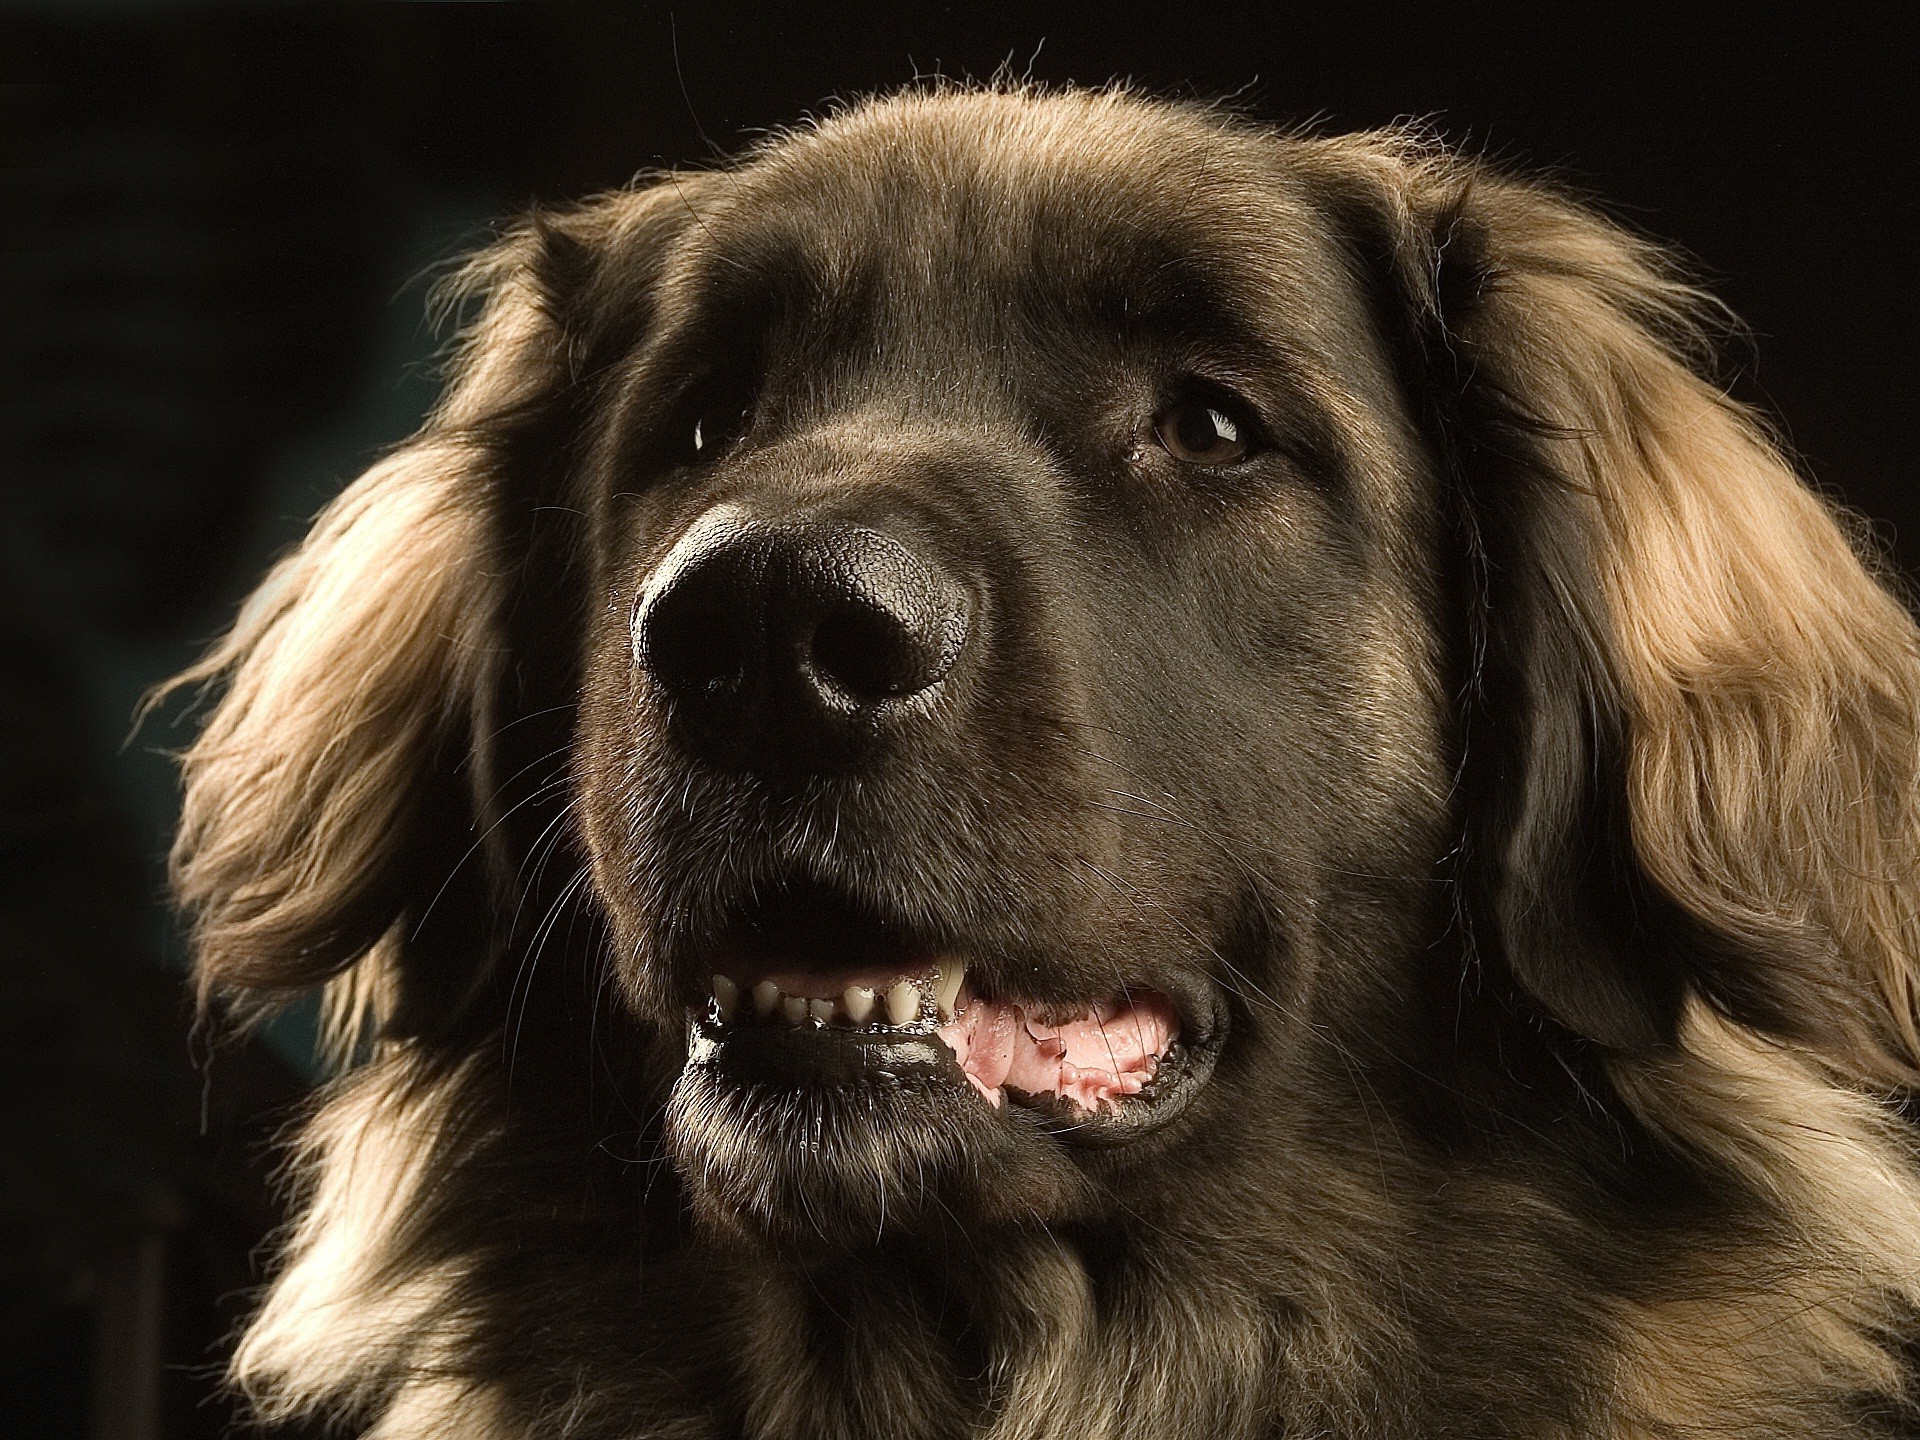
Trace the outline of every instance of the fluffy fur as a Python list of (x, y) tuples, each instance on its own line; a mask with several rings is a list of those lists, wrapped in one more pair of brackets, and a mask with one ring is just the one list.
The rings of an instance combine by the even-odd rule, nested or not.
[[(1913, 1433), (1909, 1343), (1920, 1298), (1920, 1174), (1900, 1098), (1915, 1079), (1920, 816), (1920, 636), (1853, 531), (1707, 376), (1712, 308), (1658, 251), (1563, 196), (1407, 133), (1295, 137), (1121, 93), (931, 89), (862, 104), (713, 173), (672, 173), (513, 229), (457, 282), (471, 321), (435, 415), (328, 509), (191, 679), (225, 687), (186, 765), (176, 884), (196, 927), (201, 994), (251, 1011), (325, 985), (342, 1073), (318, 1093), (289, 1161), (298, 1212), (232, 1372), (266, 1421), (318, 1412), (366, 1435), (493, 1437), (1836, 1437)], [(988, 980), (1061, 1001), (1145, 978), (1218, 1000), (1216, 1071), (1186, 1112), (1135, 1144), (1093, 1150), (936, 1096), (711, 1091), (682, 1070), (698, 943), (730, 905), (795, 873), (969, 942)], [(789, 785), (701, 762), (634, 669), (627, 617), (673, 540), (719, 502), (819, 507), (852, 493), (967, 556), (991, 620), (944, 710), (863, 770)], [(1272, 444), (1229, 474), (1181, 471), (1141, 427), (1194, 374), (1248, 394)], [(744, 414), (715, 460), (684, 454), (693, 423)]]

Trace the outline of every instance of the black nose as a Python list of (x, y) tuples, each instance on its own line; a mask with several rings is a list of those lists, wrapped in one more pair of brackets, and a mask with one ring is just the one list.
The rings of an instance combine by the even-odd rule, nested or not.
[(633, 621), (634, 655), (664, 689), (681, 739), (720, 764), (753, 769), (827, 768), (854, 763), (874, 744), (925, 709), (913, 703), (949, 674), (964, 649), (972, 623), (970, 592), (939, 563), (885, 532), (842, 520), (774, 523), (721, 510), (697, 523), (659, 566), (644, 590)]

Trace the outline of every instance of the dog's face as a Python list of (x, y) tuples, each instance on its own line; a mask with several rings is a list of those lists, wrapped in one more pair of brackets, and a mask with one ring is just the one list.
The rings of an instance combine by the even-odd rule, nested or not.
[[(1279, 1050), (1329, 987), (1365, 1005), (1365, 966), (1410, 944), (1435, 913), (1416, 902), (1445, 843), (1447, 770), (1432, 487), (1362, 293), (1325, 213), (1260, 139), (1154, 111), (1111, 113), (1098, 146), (1072, 110), (1027, 117), (1012, 103), (979, 125), (940, 110), (838, 125), (686, 195), (689, 222), (661, 264), (655, 325), (615, 362), (581, 450), (597, 547), (577, 766), (581, 811), (623, 985), (640, 1013), (691, 1040), (674, 1098), (673, 1139), (683, 1174), (722, 1212), (859, 1233), (933, 1214), (1051, 1221), (1085, 1208), (1085, 1167), (1109, 1177), (1252, 1105), (1285, 1105)], [(1384, 889), (1406, 923), (1357, 954), (1340, 942)], [(1224, 1052), (1240, 1078), (1231, 1096), (1208, 1084)]]
[[(1289, 1365), (1300, 1433), (1440, 1433), (1456, 1414), (1527, 1412), (1502, 1433), (1574, 1433), (1601, 1393), (1632, 1393), (1657, 1434), (1772, 1394), (1779, 1373), (1891, 1396), (1900, 1367), (1878, 1347), (1920, 1300), (1905, 1152), (1862, 1094), (1919, 1074), (1920, 635), (1754, 422), (1699, 375), (1700, 301), (1649, 248), (1577, 204), (1406, 135), (1283, 137), (1207, 112), (1112, 94), (932, 91), (863, 105), (719, 172), (667, 176), (516, 228), (466, 273), (478, 313), (428, 426), (340, 497), (195, 675), (229, 683), (192, 752), (175, 878), (194, 915), (202, 991), (269, 1001), (319, 987), (376, 1041), (310, 1129), (316, 1192), (242, 1370), (298, 1408), (349, 1389), (384, 1405), (403, 1352), (521, 1376), (531, 1407), (628, 1376), (634, 1354), (674, 1351), (712, 1412), (759, 1405), (751, 1434), (815, 1433), (779, 1407), (885, 1380), (890, 1401), (831, 1433), (943, 1433), (1010, 1394), (1062, 1434), (1083, 1402), (1147, 1433), (1206, 1433), (1219, 1395), (1270, 1419), (1274, 1368)], [(1663, 1357), (1733, 1330), (1774, 1337), (1732, 1360)], [(759, 1317), (753, 1375), (731, 1378), (734, 1305)], [(1720, 1367), (1725, 1408), (1659, 1388)], [(1433, 1346), (1423, 1401), (1403, 1404), (1404, 1360)], [(636, 1234), (667, 1290), (630, 1285)], [(747, 1236), (764, 1288), (730, 1291)], [(676, 1293), (709, 1328), (670, 1335)]]

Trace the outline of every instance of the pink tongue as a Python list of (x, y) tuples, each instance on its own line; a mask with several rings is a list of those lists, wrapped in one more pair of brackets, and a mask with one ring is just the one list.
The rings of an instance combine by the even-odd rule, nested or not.
[(1177, 1016), (1168, 1000), (1153, 992), (1142, 992), (1117, 1003), (1102, 1004), (1061, 1026), (1049, 1026), (1028, 1017), (1019, 1005), (973, 998), (938, 1033), (953, 1051), (971, 1083), (996, 1107), (1003, 1102), (1002, 1085), (1032, 1094), (1061, 1096), (1090, 1112), (1105, 1106), (1116, 1109), (1123, 1097), (1138, 1093), (1151, 1080), (1159, 1060), (1178, 1033)]

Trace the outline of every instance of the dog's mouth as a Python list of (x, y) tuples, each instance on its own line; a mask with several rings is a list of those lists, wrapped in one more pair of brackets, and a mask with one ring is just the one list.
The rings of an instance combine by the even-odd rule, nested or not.
[[(1163, 988), (1127, 982), (1096, 998), (1042, 1002), (1004, 993), (981, 981), (980, 967), (964, 948), (918, 941), (843, 902), (812, 897), (798, 904), (784, 900), (742, 916), (708, 955), (708, 995), (694, 1007), (690, 1062), (721, 1065), (736, 1080), (777, 1087), (858, 1089), (946, 1083), (956, 1103), (979, 1104), (1097, 1144), (1129, 1140), (1171, 1118), (1206, 1078), (1216, 1047), (1217, 1015), (1196, 995), (1186, 1008)], [(1193, 1022), (1182, 1009), (1205, 1011)]]

